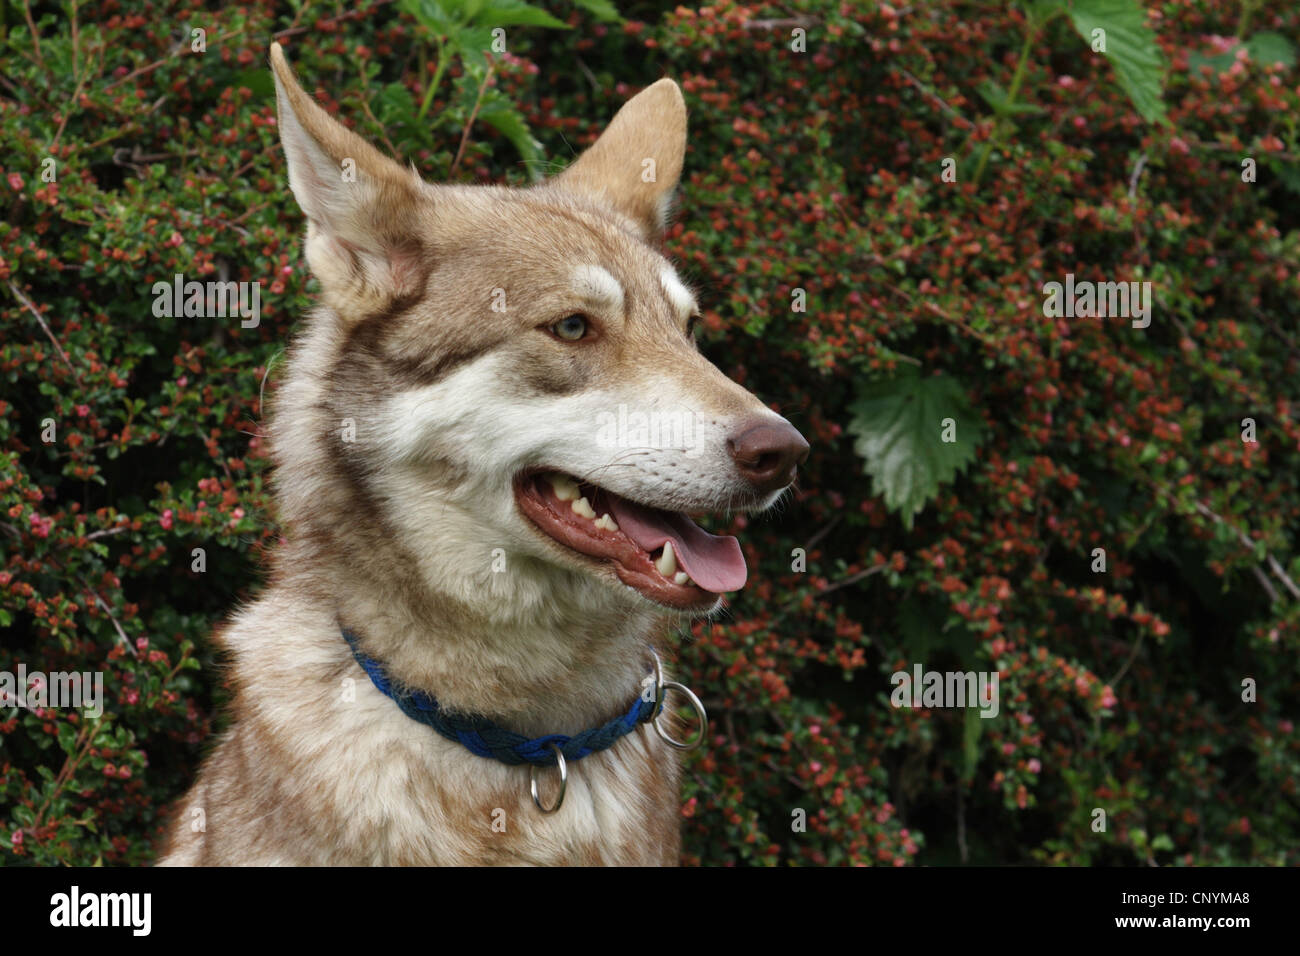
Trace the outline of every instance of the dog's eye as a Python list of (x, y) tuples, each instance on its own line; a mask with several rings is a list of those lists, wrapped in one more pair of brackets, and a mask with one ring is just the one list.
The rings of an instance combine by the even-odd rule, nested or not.
[(588, 327), (587, 319), (583, 315), (573, 314), (552, 325), (550, 329), (557, 337), (566, 341), (578, 341), (586, 335)]

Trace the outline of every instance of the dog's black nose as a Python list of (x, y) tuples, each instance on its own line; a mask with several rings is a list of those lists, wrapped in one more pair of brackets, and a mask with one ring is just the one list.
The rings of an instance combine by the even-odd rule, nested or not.
[(810, 445), (797, 430), (787, 422), (767, 420), (756, 422), (752, 419), (742, 425), (737, 434), (728, 440), (728, 448), (740, 473), (762, 493), (778, 490), (794, 481), (796, 467), (807, 459)]

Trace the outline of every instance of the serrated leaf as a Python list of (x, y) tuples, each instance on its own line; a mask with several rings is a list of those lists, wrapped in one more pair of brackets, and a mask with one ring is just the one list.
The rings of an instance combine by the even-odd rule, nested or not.
[[(873, 495), (882, 496), (888, 509), (898, 512), (909, 531), (915, 515), (933, 498), (941, 484), (949, 481), (973, 459), (982, 423), (970, 406), (958, 381), (943, 375), (923, 377), (913, 372), (888, 381), (869, 384), (860, 390), (858, 400), (851, 405), (848, 430), (857, 437), (854, 445), (873, 481)], [(954, 442), (942, 441), (945, 419), (954, 420)]]
[(985, 80), (977, 86), (977, 91), (997, 116), (1022, 114), (1042, 113), (1041, 108), (1028, 103), (1009, 102), (1006, 91), (999, 84), (992, 80)]
[(472, 89), (475, 96), (469, 96), (468, 100), (471, 105), (488, 72), (489, 66), (488, 57), (492, 52), (493, 37), (491, 27), (469, 27), (461, 30), (454, 40), (455, 46), (460, 52), (465, 73), (460, 81), (467, 91)]
[(445, 8), (454, 15), (459, 23), (468, 23), (473, 21), (488, 0), (445, 0)]
[(1295, 52), (1290, 42), (1280, 34), (1269, 31), (1256, 34), (1245, 43), (1252, 60), (1264, 65), (1281, 64), (1289, 68), (1295, 65)]
[(385, 127), (400, 124), (406, 125), (412, 123), (416, 116), (416, 105), (410, 90), (401, 83), (394, 82), (386, 85), (375, 96), (373, 101), (377, 117)]
[(575, 0), (575, 5), (591, 14), (598, 20), (602, 22), (622, 22), (623, 18), (610, 0)]
[(569, 25), (555, 17), (540, 7), (536, 7), (520, 0), (490, 0), (469, 20), (477, 27), (536, 26), (555, 29), (570, 29)]
[(438, 36), (445, 36), (454, 32), (458, 24), (443, 6), (434, 0), (399, 0), (399, 8), (410, 14), (417, 22)]
[(70, 754), (74, 753), (77, 733), (74, 726), (67, 722), (61, 722), (57, 728), (57, 735), (59, 743), (64, 752)]
[(1230, 67), (1234, 59), (1232, 53), (1223, 53), (1210, 56), (1194, 52), (1188, 55), (1188, 68), (1190, 73), (1196, 74), (1200, 72), (1200, 67), (1209, 65), (1214, 73), (1220, 73)]
[(1037, 29), (1054, 17), (1065, 10), (1065, 0), (1029, 0), (1022, 6), (1031, 27)]
[[(1295, 53), (1291, 43), (1282, 35), (1272, 32), (1262, 32), (1250, 38), (1244, 45), (1252, 61), (1264, 65), (1279, 63), (1289, 68), (1295, 65)], [(1188, 56), (1188, 68), (1191, 73), (1199, 73), (1201, 66), (1209, 66), (1215, 74), (1222, 73), (1229, 69), (1236, 60), (1236, 53), (1242, 46), (1238, 44), (1223, 52), (1211, 55), (1194, 52)]]
[(1167, 122), (1162, 95), (1164, 61), (1152, 30), (1147, 25), (1145, 11), (1136, 0), (1075, 0), (1068, 12), (1076, 30), (1087, 43), (1091, 44), (1094, 29), (1105, 30), (1105, 55), (1112, 64), (1118, 81), (1141, 116), (1149, 122)]
[(500, 96), (489, 101), (485, 100), (479, 111), (478, 118), (494, 128), (511, 142), (527, 165), (531, 177), (535, 180), (542, 179), (544, 156), (541, 143), (533, 137), (523, 116), (517, 111), (506, 97)]

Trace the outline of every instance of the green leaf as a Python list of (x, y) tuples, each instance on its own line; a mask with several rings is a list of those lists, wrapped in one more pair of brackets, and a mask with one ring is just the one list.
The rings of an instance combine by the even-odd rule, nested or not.
[[(914, 517), (937, 492), (973, 459), (982, 421), (971, 408), (959, 383), (946, 375), (922, 377), (913, 370), (889, 381), (869, 384), (861, 389), (858, 400), (850, 406), (849, 431), (857, 437), (854, 448), (865, 460), (865, 470), (873, 477), (873, 493), (884, 498), (887, 508), (899, 512), (906, 528), (910, 530)], [(953, 442), (942, 441), (945, 419), (953, 419)]]
[(447, 0), (447, 9), (454, 14), (457, 22), (464, 24), (473, 22), (488, 0)]
[(416, 114), (416, 107), (413, 96), (408, 88), (401, 83), (394, 82), (385, 85), (374, 98), (377, 116), (385, 126), (393, 122), (411, 122)]
[(1007, 93), (999, 84), (992, 80), (986, 80), (977, 86), (977, 91), (997, 116), (1042, 113), (1042, 109), (1032, 104), (1008, 101)]
[(1105, 55), (1114, 67), (1118, 81), (1139, 113), (1146, 121), (1167, 123), (1162, 96), (1164, 62), (1154, 34), (1147, 25), (1145, 10), (1134, 0), (1075, 0), (1068, 12), (1077, 32), (1091, 47), (1094, 29), (1103, 29), (1105, 37)]
[(1031, 29), (1037, 30), (1050, 20), (1065, 10), (1064, 0), (1030, 0), (1024, 4), (1024, 10)]
[(59, 743), (65, 753), (72, 754), (75, 750), (77, 732), (75, 728), (72, 724), (65, 721), (59, 724), (57, 730), (57, 735)]
[(544, 155), (541, 143), (533, 137), (524, 118), (515, 108), (507, 97), (493, 90), (494, 96), (486, 96), (477, 117), (494, 128), (511, 142), (527, 165), (531, 178), (538, 181), (543, 177)]
[[(480, 25), (471, 25), (458, 28), (449, 38), (449, 46), (460, 55), (465, 72), (457, 84), (467, 91), (471, 89), (476, 92), (488, 69), (487, 55), (491, 52), (493, 40), (491, 27)], [(472, 103), (474, 97), (470, 96), (468, 101)]]
[(437, 36), (446, 36), (454, 33), (459, 24), (448, 13), (436, 0), (400, 0), (399, 7), (410, 15), (419, 23)]
[(519, 0), (489, 0), (470, 21), (478, 27), (537, 26), (558, 29), (570, 29), (569, 25), (558, 19), (546, 11)]
[[(1295, 64), (1295, 52), (1290, 42), (1282, 35), (1272, 32), (1262, 32), (1252, 37), (1244, 44), (1252, 61), (1262, 65), (1282, 64), (1289, 69)], [(1236, 60), (1236, 53), (1241, 48), (1239, 44), (1223, 52), (1211, 56), (1195, 52), (1188, 55), (1188, 71), (1194, 74), (1199, 73), (1202, 66), (1208, 66), (1217, 74), (1228, 70)]]
[(1188, 68), (1190, 73), (1199, 74), (1201, 66), (1209, 65), (1214, 73), (1220, 73), (1229, 68), (1234, 60), (1233, 54), (1229, 52), (1222, 53), (1212, 56), (1207, 56), (1201, 53), (1193, 52), (1188, 55)]
[(1294, 49), (1289, 41), (1283, 35), (1273, 32), (1262, 32), (1252, 36), (1245, 44), (1252, 60), (1263, 65), (1281, 64), (1289, 69), (1295, 65), (1296, 59)]
[(598, 20), (604, 22), (622, 22), (623, 18), (610, 0), (575, 0), (575, 5), (591, 14)]

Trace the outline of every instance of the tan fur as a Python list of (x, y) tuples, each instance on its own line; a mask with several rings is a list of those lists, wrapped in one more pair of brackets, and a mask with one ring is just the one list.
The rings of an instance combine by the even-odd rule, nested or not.
[[(610, 457), (598, 466), (602, 484), (666, 507), (703, 510), (749, 504), (725, 468), (722, 436), (745, 416), (777, 416), (706, 361), (684, 332), (692, 298), (653, 245), (683, 165), (687, 113), (676, 83), (662, 79), (625, 104), (595, 146), (555, 179), (529, 190), (428, 185), (341, 126), (303, 92), (276, 44), (271, 52), (291, 186), (308, 220), (306, 259), (322, 285), (323, 303), (293, 346), (270, 426), (279, 506), (286, 533), (267, 591), (222, 631), (235, 689), (232, 727), (216, 746), (174, 818), (163, 864), (672, 864), (679, 854), (678, 757), (648, 726), (572, 765), (562, 810), (546, 817), (531, 804), (528, 769), (483, 759), (406, 717), (356, 666), (338, 628), (349, 626), (398, 681), (434, 694), (445, 707), (485, 715), (522, 734), (574, 733), (624, 712), (645, 673), (648, 644), (661, 642), (665, 611), (621, 587), (612, 573), (528, 529), (509, 498), (509, 472), (545, 458), (587, 455), (589, 433), (544, 435), (547, 422), (619, 401), (684, 401), (701, 419), (712, 457), (691, 461), (668, 454)], [(590, 315), (598, 333), (590, 343), (567, 345), (538, 330), (576, 311)], [(491, 569), (497, 552), (507, 555), (509, 574)], [(539, 774), (549, 798), (556, 771)], [(646, 182), (644, 159), (654, 160), (655, 179)]]

